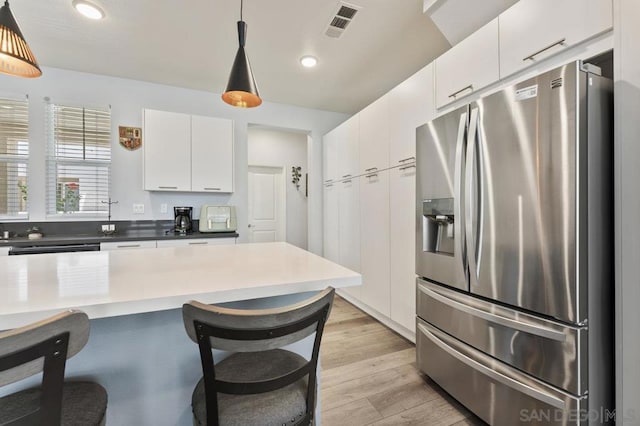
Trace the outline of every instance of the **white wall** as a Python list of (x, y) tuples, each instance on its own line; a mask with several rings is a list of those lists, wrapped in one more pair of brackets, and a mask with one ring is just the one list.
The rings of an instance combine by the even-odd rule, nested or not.
[[(312, 139), (309, 167), (311, 188), (308, 203), (311, 221), (322, 222), (322, 172), (321, 141), (322, 135), (346, 119), (347, 115), (266, 102), (256, 109), (246, 110), (233, 108), (221, 101), (219, 94), (167, 86), (144, 82), (44, 67), (42, 77), (37, 79), (23, 79), (0, 74), (0, 95), (30, 95), (30, 138), (29, 189), (30, 221), (55, 220), (45, 216), (45, 157), (46, 149), (45, 126), (45, 97), (49, 97), (52, 102), (94, 106), (112, 105), (112, 174), (111, 197), (119, 202), (113, 209), (113, 220), (172, 219), (172, 205), (194, 206), (194, 217), (199, 217), (199, 207), (204, 204), (229, 204), (237, 206), (239, 242), (247, 242), (247, 123), (307, 131)], [(142, 127), (142, 108), (144, 108), (234, 119), (235, 147), (234, 180), (235, 192), (229, 195), (147, 192), (142, 190), (142, 151), (127, 151), (118, 145), (118, 125)], [(322, 253), (322, 229), (309, 236), (309, 251)], [(132, 203), (142, 203), (146, 206), (144, 215), (132, 215)], [(163, 203), (169, 204), (169, 212), (161, 215), (159, 206)]]
[[(304, 174), (308, 173), (307, 160), (307, 133), (262, 128), (250, 126), (248, 132), (248, 164), (252, 166), (261, 166), (284, 167), (286, 194), (286, 241), (299, 247), (306, 249), (308, 240), (307, 235), (307, 198), (305, 194), (305, 183)], [(292, 166), (300, 166), (302, 169), (299, 189), (293, 184), (291, 170)]]
[(640, 181), (640, 119), (640, 60), (638, 44), (640, 37), (640, 2), (636, 0), (615, 0), (614, 5), (614, 23), (615, 45), (614, 51), (615, 117), (615, 264), (616, 282), (616, 404), (618, 425), (640, 426), (640, 242), (640, 191), (637, 186)]

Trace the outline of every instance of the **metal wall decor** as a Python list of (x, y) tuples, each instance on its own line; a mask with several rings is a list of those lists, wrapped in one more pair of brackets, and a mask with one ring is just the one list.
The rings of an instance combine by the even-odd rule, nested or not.
[(292, 182), (295, 186), (296, 184), (296, 189), (299, 190), (300, 185), (301, 171), (301, 167), (299, 166), (292, 166)]
[(142, 128), (132, 127), (119, 126), (119, 142), (121, 146), (128, 150), (132, 151), (138, 149), (142, 144)]

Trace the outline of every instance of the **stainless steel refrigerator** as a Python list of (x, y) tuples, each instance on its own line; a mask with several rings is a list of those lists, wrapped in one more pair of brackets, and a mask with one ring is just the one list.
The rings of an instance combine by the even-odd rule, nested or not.
[(416, 213), (417, 323), (417, 362), (421, 370), (482, 419), (492, 425), (540, 424), (579, 425), (606, 423), (613, 416), (613, 283), (612, 82), (600, 76), (597, 68), (577, 61), (520, 83), (451, 112), (417, 129), (417, 209)]

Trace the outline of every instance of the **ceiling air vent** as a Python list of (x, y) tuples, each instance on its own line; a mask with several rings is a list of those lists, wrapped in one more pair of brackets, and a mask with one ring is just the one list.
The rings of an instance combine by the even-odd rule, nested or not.
[(354, 18), (360, 9), (360, 7), (341, 2), (339, 2), (337, 12), (332, 16), (329, 24), (325, 32), (326, 35), (330, 37), (336, 38), (340, 37)]

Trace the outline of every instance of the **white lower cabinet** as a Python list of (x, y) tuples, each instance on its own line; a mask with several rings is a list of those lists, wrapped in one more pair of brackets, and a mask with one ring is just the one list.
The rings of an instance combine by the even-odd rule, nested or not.
[(0, 256), (7, 256), (9, 252), (10, 248), (11, 247), (0, 247)]
[(415, 164), (409, 164), (389, 170), (389, 183), (390, 227), (389, 243), (390, 251), (390, 318), (395, 322), (415, 333), (415, 310), (416, 306), (415, 277), (416, 201)]
[(157, 248), (174, 247), (199, 246), (212, 245), (232, 245), (236, 243), (236, 238), (193, 238), (189, 239), (182, 239), (160, 240), (157, 241)]
[(152, 248), (156, 248), (156, 240), (145, 240), (143, 241), (132, 241), (110, 242), (106, 242), (100, 243), (100, 251), (123, 250), (133, 249)]
[(361, 178), (360, 187), (360, 235), (362, 284), (360, 300), (386, 317), (390, 316), (389, 259), (389, 171), (385, 170), (365, 175)]
[(324, 185), (323, 219), (324, 223), (323, 243), (324, 251), (324, 257), (336, 263), (340, 263), (339, 236), (339, 200), (338, 183), (328, 183)]
[[(357, 272), (361, 272), (361, 258), (360, 254), (361, 250), (360, 231), (360, 178), (351, 178), (335, 184), (338, 186), (339, 236), (339, 263), (343, 266)], [(343, 290), (349, 295), (357, 299), (361, 299), (361, 286), (347, 287)]]

